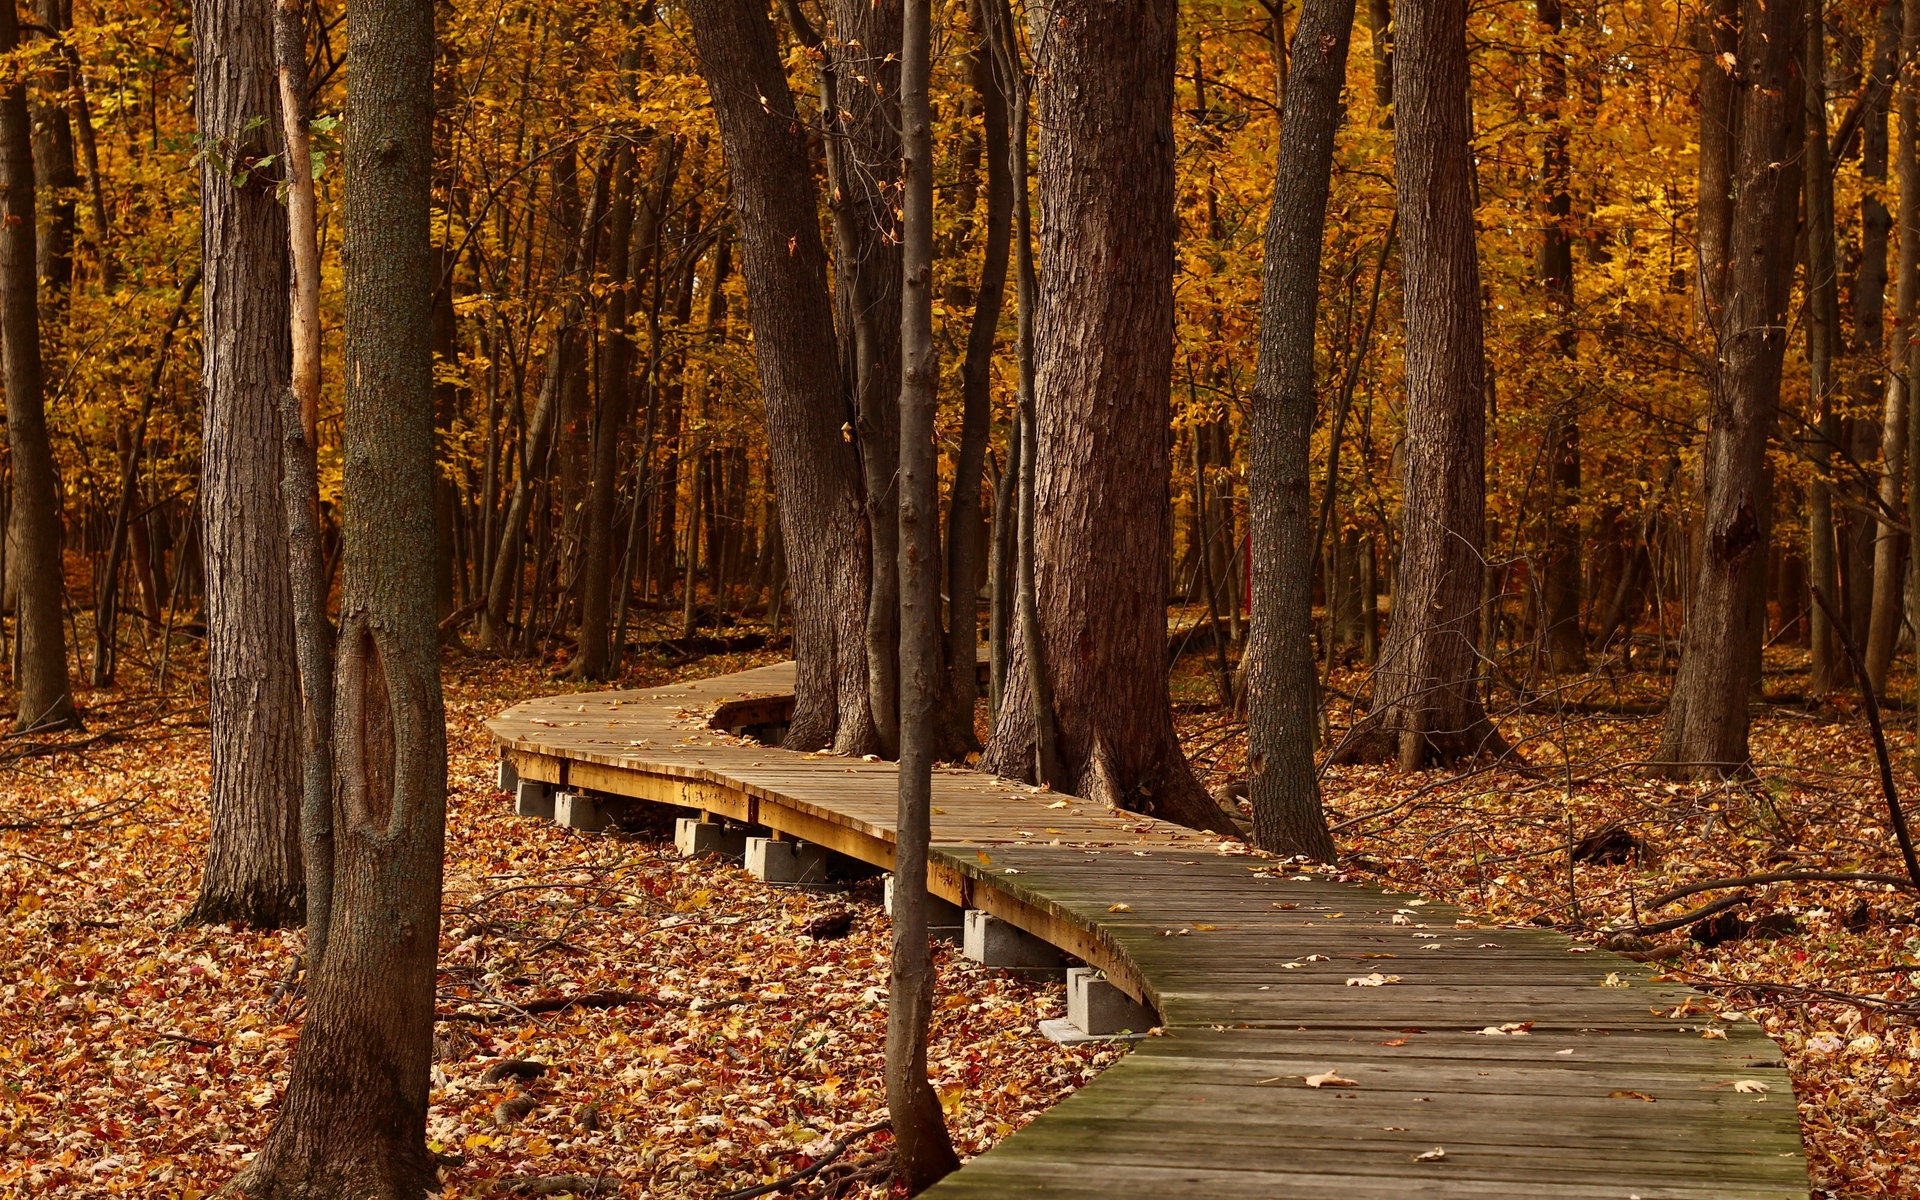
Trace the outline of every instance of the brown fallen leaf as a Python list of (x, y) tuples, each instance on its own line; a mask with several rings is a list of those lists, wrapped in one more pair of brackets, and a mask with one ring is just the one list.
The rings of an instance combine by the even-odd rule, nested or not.
[(1357, 1086), (1356, 1081), (1341, 1077), (1338, 1073), (1338, 1068), (1331, 1068), (1327, 1072), (1304, 1076), (1305, 1085), (1315, 1089), (1327, 1086)]
[(1413, 1156), (1413, 1160), (1417, 1162), (1428, 1162), (1444, 1160), (1447, 1156), (1443, 1147), (1436, 1146), (1432, 1149)]
[(1625, 1089), (1609, 1092), (1609, 1098), (1622, 1099), (1632, 1099), (1652, 1103), (1656, 1102), (1655, 1097), (1640, 1091)]

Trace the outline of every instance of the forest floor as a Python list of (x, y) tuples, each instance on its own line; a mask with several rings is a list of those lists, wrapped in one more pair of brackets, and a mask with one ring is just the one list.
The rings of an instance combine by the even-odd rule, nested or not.
[[(586, 836), (515, 818), (496, 790), (484, 720), (506, 704), (575, 686), (541, 666), (449, 655), (446, 672), (450, 797), (440, 1006), (501, 1011), (505, 1021), (441, 1023), (430, 1130), (451, 1197), (508, 1194), (571, 1174), (577, 1194), (702, 1198), (798, 1170), (885, 1116), (881, 1077), (889, 935), (872, 882), (836, 890), (767, 889), (733, 866), (679, 861), (661, 835)], [(265, 1137), (283, 1085), (302, 1009), (287, 983), (302, 935), (176, 925), (198, 886), (208, 772), (204, 674), (178, 649), (166, 698), (137, 663), (119, 691), (82, 694), (87, 733), (0, 742), (0, 1196), (127, 1195), (197, 1199), (219, 1189)], [(1863, 721), (1848, 707), (1756, 706), (1756, 779), (1733, 786), (1646, 781), (1636, 768), (1656, 738), (1665, 676), (1598, 672), (1501, 721), (1525, 761), (1405, 775), (1380, 767), (1332, 767), (1323, 781), (1347, 873), (1460, 903), (1489, 921), (1550, 923), (1597, 939), (1673, 886), (1771, 870), (1900, 871)], [(1920, 1195), (1920, 919), (1912, 893), (1848, 883), (1786, 882), (1749, 888), (1751, 900), (1695, 939), (1684, 930), (1655, 937), (1658, 968), (1760, 1024), (1780, 1043), (1794, 1075), (1817, 1196)], [(930, 1062), (961, 1153), (978, 1153), (1093, 1076), (1117, 1051), (1054, 1046), (1034, 1026), (1063, 1007), (1061, 991), (982, 970), (944, 951)], [(1215, 703), (1210, 655), (1188, 655), (1174, 675), (1178, 721), (1197, 770), (1215, 788), (1238, 776), (1245, 728)], [(810, 1194), (881, 1195), (885, 1134), (854, 1140)], [(765, 653), (709, 656), (675, 668), (650, 657), (622, 685), (649, 686), (772, 662)], [(521, 1018), (508, 1006), (592, 991), (639, 992), (651, 1001)], [(1332, 676), (1332, 738), (1349, 722), (1362, 673), (1342, 668)], [(1769, 652), (1769, 693), (1791, 693), (1805, 677), (1792, 652)], [(502, 1059), (537, 1059), (550, 1069), (526, 1086), (486, 1075)], [(1892, 714), (1896, 778), (1910, 787), (1911, 717)], [(1664, 917), (1730, 893), (1714, 889), (1661, 909)]]

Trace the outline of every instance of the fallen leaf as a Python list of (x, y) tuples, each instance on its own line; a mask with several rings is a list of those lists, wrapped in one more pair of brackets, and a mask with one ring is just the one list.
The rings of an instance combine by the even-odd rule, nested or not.
[(1358, 1086), (1355, 1080), (1341, 1077), (1338, 1073), (1338, 1068), (1332, 1068), (1325, 1072), (1304, 1077), (1306, 1086), (1318, 1089), (1327, 1086)]
[(1634, 1090), (1623, 1089), (1609, 1092), (1609, 1098), (1620, 1099), (1633, 1099), (1651, 1103), (1656, 1102), (1654, 1097), (1646, 1093)]
[(1770, 1091), (1770, 1085), (1762, 1081), (1749, 1079), (1735, 1080), (1733, 1085), (1735, 1092), (1743, 1094), (1763, 1094)]
[(1428, 1162), (1444, 1160), (1447, 1156), (1443, 1147), (1436, 1146), (1432, 1149), (1413, 1156), (1413, 1160), (1417, 1162)]
[(1377, 987), (1400, 982), (1400, 977), (1396, 975), (1385, 975), (1379, 972), (1374, 972), (1364, 977), (1354, 978), (1347, 978), (1346, 986)]
[(1131, 906), (1125, 903), (1116, 903), (1109, 906), (1107, 911), (1111, 913), (1127, 913), (1132, 911)]

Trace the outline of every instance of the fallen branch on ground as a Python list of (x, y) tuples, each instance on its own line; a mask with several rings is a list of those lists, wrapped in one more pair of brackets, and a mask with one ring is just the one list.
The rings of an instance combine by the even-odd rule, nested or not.
[(1741, 893), (1715, 901), (1675, 918), (1656, 922), (1610, 928), (1607, 932), (1615, 934), (1635, 934), (1642, 935), (1669, 931), (1691, 925), (1731, 908), (1743, 904), (1752, 899), (1751, 893)]
[(1782, 871), (1762, 874), (1699, 881), (1664, 893), (1647, 902), (1647, 907), (1651, 912), (1684, 897), (1701, 892), (1779, 882), (1867, 882), (1892, 885), (1914, 891), (1914, 882), (1902, 876), (1870, 872)]

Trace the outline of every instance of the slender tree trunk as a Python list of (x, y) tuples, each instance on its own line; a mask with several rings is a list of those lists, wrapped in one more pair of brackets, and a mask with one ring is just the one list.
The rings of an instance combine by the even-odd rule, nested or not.
[(280, 410), (290, 371), (287, 223), (271, 172), (255, 170), (242, 186), (235, 183), (251, 160), (280, 151), (271, 8), (263, 5), (220, 0), (196, 7), (199, 128), (203, 142), (230, 148), (202, 159), (203, 325), (208, 354), (203, 372), (202, 508), (212, 753), (209, 852), (192, 920), (274, 927), (304, 918), (304, 875), (299, 828), (300, 798), (299, 691), (286, 535), (279, 498)]
[(1464, 0), (1442, 0), (1396, 12), (1394, 66), (1396, 183), (1402, 223), (1407, 414), (1402, 551), (1395, 577), (1393, 619), (1375, 678), (1373, 713), (1367, 726), (1349, 739), (1348, 757), (1397, 758), (1402, 770), (1457, 761), (1505, 746), (1481, 708), (1477, 685), (1483, 563), (1485, 374), (1479, 269), (1475, 239)]
[(329, 586), (322, 547), (317, 456), (317, 421), (321, 379), (322, 337), (320, 311), (321, 266), (315, 189), (310, 164), (308, 65), (304, 0), (275, 0), (274, 47), (284, 143), (290, 165), (287, 190), (291, 355), (290, 385), (280, 408), (282, 447), (281, 495), (288, 536), (288, 565), (301, 696), (302, 805), (300, 822), (307, 905), (307, 958), (310, 971), (324, 958), (331, 928), (335, 851), (332, 803), (333, 629), (328, 617)]
[(1017, 491), (1019, 478), (1020, 424), (1017, 416), (1008, 429), (1005, 460), (1002, 465), (996, 489), (991, 538), (989, 640), (989, 707), (993, 725), (997, 727), (1007, 686), (1010, 632), (1015, 619), (1013, 590), (1014, 562), (1014, 532), (1017, 521)]
[(880, 747), (867, 691), (868, 540), (857, 457), (841, 430), (849, 422), (839, 365), (820, 348), (834, 344), (825, 255), (819, 240), (816, 198), (801, 125), (786, 84), (778, 43), (762, 9), (748, 0), (690, 0), (687, 6), (732, 176), (743, 273), (751, 302), (754, 348), (764, 395), (769, 450), (793, 586), (797, 704), (786, 745), (809, 750), (831, 743), (842, 752), (871, 753)]
[(1723, 303), (1713, 312), (1716, 358), (1704, 474), (1706, 489), (1699, 554), (1687, 614), (1687, 634), (1658, 752), (1669, 773), (1683, 778), (1741, 770), (1747, 762), (1751, 613), (1748, 598), (1767, 555), (1761, 539), (1762, 465), (1771, 415), (1777, 406), (1787, 274), (1779, 265), (1792, 246), (1780, 246), (1783, 207), (1795, 203), (1781, 168), (1799, 101), (1789, 79), (1798, 41), (1800, 8), (1796, 0), (1742, 0), (1734, 123), (1739, 131), (1733, 161), (1735, 186)]
[(1333, 862), (1336, 852), (1323, 815), (1313, 755), (1318, 733), (1311, 634), (1312, 574), (1317, 549), (1311, 538), (1311, 445), (1315, 408), (1315, 352), (1320, 267), (1334, 140), (1342, 116), (1341, 99), (1355, 0), (1307, 0), (1301, 11), (1276, 163), (1275, 189), (1267, 223), (1259, 353), (1249, 425), (1249, 502), (1253, 587), (1246, 693), (1254, 841), (1264, 849)]
[(982, 109), (987, 177), (987, 213), (984, 255), (962, 368), (963, 417), (947, 524), (946, 586), (948, 613), (946, 637), (946, 705), (950, 726), (943, 749), (950, 754), (977, 746), (972, 723), (978, 693), (978, 572), (981, 547), (981, 485), (992, 420), (991, 391), (993, 354), (1004, 298), (1010, 243), (1012, 186), (1008, 154), (1008, 100), (989, 64), (991, 52), (984, 40), (990, 27), (984, 0), (970, 0), (971, 25), (978, 42), (969, 56), (971, 78)]
[(585, 549), (580, 587), (581, 621), (573, 673), (576, 678), (594, 680), (608, 679), (615, 512), (620, 436), (627, 423), (626, 407), (631, 340), (628, 331), (631, 283), (627, 273), (634, 222), (635, 155), (631, 148), (622, 147), (616, 155), (609, 225), (609, 262), (613, 267), (606, 307), (606, 329), (597, 380)]
[[(1585, 666), (1585, 639), (1581, 623), (1582, 545), (1578, 513), (1581, 473), (1578, 407), (1574, 388), (1568, 387), (1556, 401), (1549, 434), (1549, 475), (1553, 491), (1548, 507), (1549, 543), (1543, 577), (1543, 631), (1546, 650), (1554, 670), (1577, 670)], [(1577, 353), (1572, 237), (1571, 168), (1565, 107), (1568, 97), (1566, 58), (1558, 41), (1563, 25), (1561, 0), (1536, 0), (1536, 21), (1554, 34), (1541, 53), (1542, 97), (1549, 125), (1543, 151), (1543, 173), (1546, 190), (1538, 270), (1550, 310), (1562, 325), (1556, 339), (1560, 353), (1570, 361)]]
[[(0, 90), (0, 286), (0, 373), (3, 377), (13, 485), (9, 557), (15, 593), (16, 633), (14, 679), (17, 690), (16, 730), (65, 728), (78, 723), (68, 677), (63, 607), (60, 482), (46, 425), (43, 396), (35, 251), (35, 191), (30, 122), (24, 83), (17, 75)], [(0, 7), (0, 53), (12, 53), (19, 45), (18, 15), (10, 4)]]
[[(72, 64), (66, 54), (56, 51), (49, 59), (44, 76), (49, 95), (32, 106), (35, 170), (44, 209), (44, 229), (38, 241), (36, 271), (46, 290), (45, 300), (51, 323), (63, 323), (72, 286), (79, 178), (76, 166), (73, 128), (69, 121), (67, 100), (74, 83)], [(70, 24), (71, 0), (35, 0), (36, 21), (53, 37), (62, 40)]]
[(360, 1197), (412, 1200), (440, 1187), (426, 1140), (445, 823), (446, 751), (435, 612), (430, 232), (433, 8), (426, 0), (357, 0), (349, 20), (345, 189), (345, 437), (342, 524), (344, 553), (335, 745), (336, 909), (327, 953), (309, 977), (307, 1010), (285, 1099), (267, 1144), (235, 1182), (236, 1191), (257, 1198)]
[(939, 1101), (927, 1079), (927, 1045), (935, 986), (927, 924), (927, 858), (930, 836), (931, 767), (939, 738), (935, 723), (941, 695), (937, 447), (934, 438), (939, 376), (932, 324), (933, 250), (933, 154), (929, 95), (932, 0), (905, 0), (901, 110), (905, 163), (903, 222), (898, 533), (899, 537), (901, 705), (893, 932), (886, 1052), (886, 1091), (895, 1145), (894, 1174), (915, 1195), (959, 1167)]
[[(1046, 264), (1037, 311), (1034, 545), (1041, 642), (1058, 724), (1059, 787), (1087, 798), (1203, 828), (1234, 832), (1233, 824), (1198, 784), (1182, 755), (1170, 715), (1165, 629), (1170, 528), (1170, 396), (1173, 342), (1174, 140), (1171, 127), (1176, 12), (1171, 0), (1117, 7), (1094, 0), (1064, 0), (1048, 7), (1042, 73), (1047, 124), (1039, 170)], [(982, 760), (987, 770), (1026, 777), (1036, 747), (1031, 684), (1019, 680), (1029, 657), (1016, 650), (1014, 702), (1004, 713)]]
[(201, 268), (196, 266), (181, 286), (179, 296), (159, 341), (131, 434), (128, 438), (107, 556), (96, 601), (91, 683), (96, 687), (109, 686), (113, 681), (117, 652), (115, 642), (120, 589), (119, 578), (132, 525), (132, 508), (138, 493), (137, 484), (149, 419), (163, 378), (172, 342), (186, 316), (188, 302), (201, 279)]
[[(1830, 489), (1832, 451), (1838, 440), (1839, 427), (1833, 404), (1835, 358), (1839, 345), (1839, 326), (1834, 193), (1826, 113), (1824, 14), (1823, 0), (1810, 0), (1802, 69), (1805, 87), (1807, 157), (1804, 176), (1806, 219), (1806, 287), (1807, 293), (1806, 348), (1809, 376), (1811, 429), (1804, 439), (1812, 469), (1808, 490), (1808, 570), (1810, 586), (1828, 597), (1838, 596), (1835, 533)], [(1809, 605), (1810, 695), (1825, 696), (1835, 688), (1835, 636), (1824, 606)]]
[[(1885, 307), (1891, 215), (1882, 200), (1889, 164), (1889, 116), (1903, 24), (1903, 7), (1900, 0), (1888, 0), (1881, 7), (1870, 74), (1863, 99), (1865, 114), (1862, 124), (1860, 254), (1852, 288), (1854, 313), (1852, 348), (1859, 365), (1854, 374), (1851, 409), (1862, 413), (1876, 411), (1884, 394)], [(1840, 546), (1840, 592), (1851, 637), (1864, 646), (1869, 631), (1872, 590), (1872, 562), (1877, 522), (1870, 513), (1855, 507), (1836, 536)], [(1840, 421), (1846, 449), (1853, 462), (1870, 467), (1880, 438), (1872, 418), (1852, 416)]]
[[(1881, 461), (1877, 492), (1881, 513), (1874, 544), (1872, 601), (1864, 659), (1869, 683), (1878, 695), (1886, 693), (1887, 677), (1900, 633), (1906, 572), (1902, 569), (1906, 537), (1895, 514), (1902, 512), (1912, 385), (1912, 329), (1920, 299), (1920, 157), (1916, 156), (1916, 120), (1920, 120), (1920, 105), (1915, 94), (1916, 83), (1910, 70), (1901, 73), (1898, 95), (1898, 253), (1895, 277), (1895, 329), (1902, 332), (1890, 350), (1881, 421)], [(1920, 3), (1904, 11), (1900, 50), (1901, 62), (1911, 63), (1920, 47)]]

